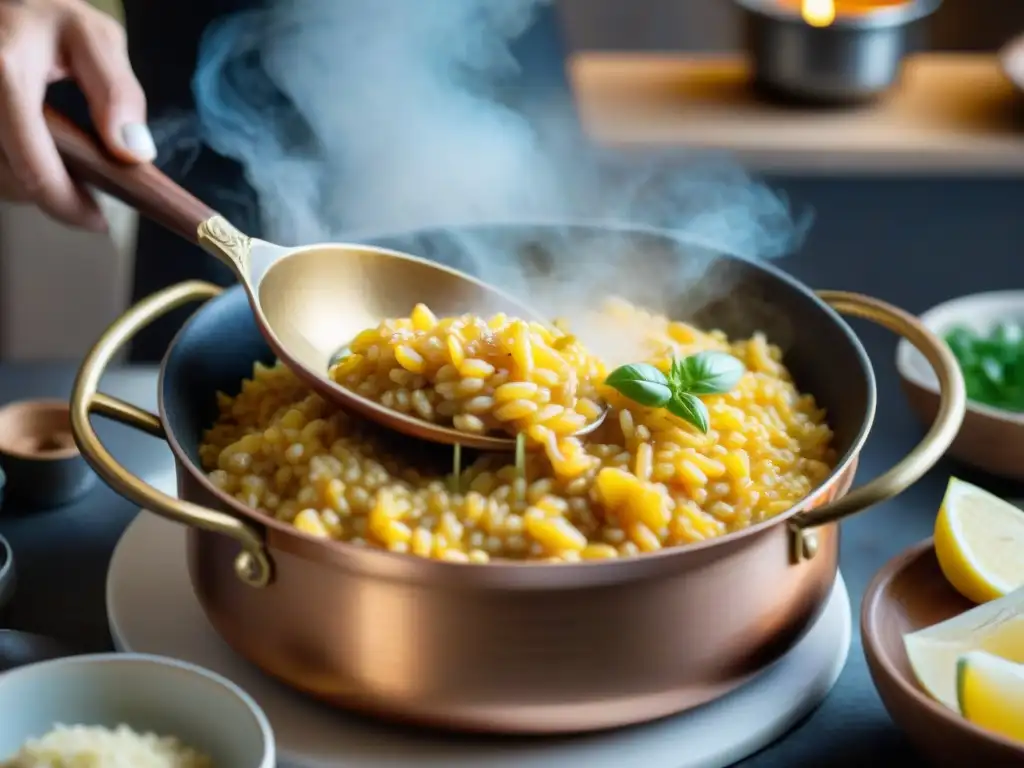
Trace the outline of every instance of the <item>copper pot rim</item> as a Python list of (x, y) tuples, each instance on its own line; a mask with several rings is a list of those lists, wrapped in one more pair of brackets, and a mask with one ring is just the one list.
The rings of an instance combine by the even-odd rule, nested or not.
[[(482, 563), (466, 563), (412, 558), (408, 555), (311, 537), (273, 516), (248, 507), (216, 487), (199, 467), (189, 459), (176, 435), (169, 427), (164, 397), (167, 362), (180, 340), (203, 307), (189, 318), (172, 340), (161, 362), (158, 386), (158, 409), (167, 440), (179, 464), (224, 508), (265, 527), (274, 540), (271, 544), (295, 551), (288, 543), (301, 543), (296, 554), (337, 563), (343, 559), (388, 572), (403, 570), (410, 560), (425, 560), (417, 568), (427, 567), (464, 574), (469, 567), (477, 572), (493, 574), (500, 580), (503, 575), (514, 574), (518, 579), (524, 571), (540, 572), (546, 580), (551, 574), (604, 571), (618, 573), (622, 569), (634, 570), (639, 573), (670, 566), (679, 558), (692, 558), (714, 551), (739, 546), (812, 507), (836, 485), (856, 463), (873, 424), (878, 402), (878, 389), (871, 361), (863, 344), (841, 313), (794, 276), (769, 263), (756, 263), (756, 268), (771, 275), (773, 279), (803, 294), (817, 305), (817, 309), (844, 333), (860, 363), (867, 390), (867, 400), (860, 426), (845, 454), (822, 482), (786, 511), (769, 519), (712, 539), (646, 553), (626, 559), (585, 561), (577, 563), (560, 563), (507, 561)], [(605, 227), (610, 233), (649, 234), (683, 244), (678, 234), (658, 228), (623, 224), (614, 224)], [(745, 261), (741, 256), (722, 252), (721, 257)], [(217, 301), (228, 295), (226, 291), (211, 301)]]
[[(219, 302), (242, 291), (192, 280), (163, 289), (133, 306), (107, 329), (84, 358), (72, 391), (72, 428), (83, 456), (112, 489), (165, 517), (190, 527), (192, 537), (223, 536), (242, 546), (233, 563), (236, 576), (249, 585), (261, 589), (275, 581), (271, 549), (286, 557), (361, 575), (457, 589), (504, 588), (510, 589), (567, 590), (658, 578), (729, 559), (765, 542), (766, 537), (788, 545), (788, 554), (780, 552), (781, 563), (797, 566), (814, 557), (819, 545), (814, 527), (832, 527), (842, 519), (899, 494), (931, 468), (953, 441), (963, 419), (966, 398), (963, 377), (949, 348), (907, 311), (872, 296), (837, 290), (814, 290), (773, 265), (718, 251), (717, 258), (740, 263), (795, 295), (800, 295), (816, 326), (823, 323), (842, 335), (856, 359), (864, 395), (844, 427), (846, 450), (823, 483), (780, 515), (713, 539), (630, 558), (580, 563), (495, 562), (481, 565), (430, 560), (303, 535), (292, 526), (246, 506), (213, 486), (173, 432), (179, 414), (168, 413), (171, 390), (168, 372), (181, 362), (176, 353), (186, 343), (185, 333)], [(862, 318), (912, 341), (934, 366), (944, 391), (935, 421), (917, 445), (891, 468), (855, 489), (837, 485), (838, 479), (852, 480), (853, 470), (873, 424), (878, 398), (873, 367), (862, 342), (841, 315)], [(201, 298), (209, 302), (182, 326), (161, 362), (158, 380), (158, 415), (100, 392), (101, 377), (120, 349), (148, 324), (170, 311)], [(101, 415), (166, 441), (175, 455), (180, 499), (156, 489), (132, 473), (112, 456), (90, 421), (93, 415)], [(595, 234), (655, 235), (667, 243), (686, 244), (673, 232), (617, 225), (597, 228), (584, 226)], [(194, 352), (201, 360), (211, 349), (208, 343)], [(190, 412), (193, 402), (187, 398), (180, 407)], [(234, 313), (238, 308), (225, 303), (222, 308)]]
[(934, 548), (933, 538), (929, 537), (905, 550), (886, 563), (874, 576), (865, 591), (861, 609), (861, 628), (862, 644), (866, 653), (883, 669), (886, 676), (903, 694), (917, 705), (952, 728), (965, 731), (978, 738), (998, 745), (1024, 756), (1024, 747), (1021, 743), (984, 729), (948, 709), (907, 680), (906, 676), (896, 667), (878, 636), (878, 623), (875, 617), (881, 610), (880, 606), (887, 586), (912, 563)]
[[(822, 483), (784, 512), (772, 518), (718, 537), (624, 559), (562, 563), (504, 561), (481, 564), (428, 560), (374, 548), (360, 547), (342, 541), (319, 539), (303, 533), (270, 515), (248, 507), (215, 486), (201, 469), (194, 464), (169, 426), (164, 397), (167, 362), (201, 308), (186, 322), (174, 337), (161, 362), (158, 379), (158, 412), (168, 442), (178, 462), (220, 505), (247, 520), (262, 525), (273, 538), (268, 543), (307, 558), (356, 567), (369, 568), (381, 574), (406, 575), (410, 566), (420, 575), (426, 567), (437, 573), (457, 573), (460, 577), (471, 569), (477, 574), (486, 574), (499, 581), (508, 575), (521, 580), (525, 574), (538, 574), (543, 580), (550, 580), (553, 574), (570, 575), (585, 573), (592, 577), (596, 572), (607, 573), (611, 581), (623, 571), (642, 576), (671, 567), (678, 558), (692, 558), (740, 546), (813, 507), (854, 468), (874, 423), (877, 401), (877, 385), (872, 363), (859, 337), (838, 311), (806, 284), (772, 264), (760, 262), (753, 266), (808, 297), (825, 317), (840, 328), (861, 364), (868, 395), (860, 427), (845, 453)], [(657, 228), (619, 223), (603, 226), (609, 233), (661, 236), (675, 242), (685, 242), (678, 234)], [(721, 257), (750, 263), (747, 258), (722, 251)], [(226, 291), (211, 301), (222, 300)]]

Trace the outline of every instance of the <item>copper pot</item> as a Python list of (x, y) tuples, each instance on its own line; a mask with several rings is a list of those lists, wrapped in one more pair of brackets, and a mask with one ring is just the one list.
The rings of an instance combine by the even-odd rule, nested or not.
[[(194, 589), (214, 628), (238, 653), (289, 685), (339, 707), (435, 726), (495, 732), (548, 733), (600, 729), (654, 719), (703, 704), (734, 689), (793, 646), (823, 608), (836, 576), (840, 519), (902, 492), (936, 462), (955, 435), (964, 414), (964, 383), (946, 346), (905, 312), (875, 299), (841, 292), (814, 293), (773, 267), (706, 251), (661, 232), (593, 226), (528, 227), (512, 225), (459, 232), (461, 236), (512, 235), (534, 255), (550, 235), (588, 257), (611, 244), (637, 252), (637, 264), (705, 260), (697, 293), (678, 297), (669, 313), (740, 336), (762, 329), (783, 348), (796, 381), (828, 409), (840, 460), (828, 481), (790, 511), (768, 522), (707, 542), (619, 561), (573, 564), (464, 564), (437, 562), (312, 538), (217, 491), (199, 467), (197, 444), (216, 415), (215, 391), (236, 392), (256, 360), (272, 361), (242, 291), (193, 282), (171, 287), (141, 302), (112, 325), (84, 360), (72, 399), (74, 431), (83, 453), (110, 487), (147, 509), (188, 526), (189, 566)], [(929, 358), (942, 384), (942, 405), (934, 425), (919, 446), (888, 472), (848, 494), (859, 454), (875, 414), (875, 379), (864, 348), (837, 311), (873, 320), (910, 340)], [(159, 417), (96, 391), (107, 365), (137, 331), (173, 307), (208, 298), (170, 347), (161, 369)], [(162, 494), (122, 468), (100, 442), (89, 420), (95, 412), (167, 440), (176, 455), (179, 499)], [(452, 242), (451, 232), (433, 231), (378, 242), (430, 256)], [(698, 303), (692, 298), (727, 283), (728, 296)]]

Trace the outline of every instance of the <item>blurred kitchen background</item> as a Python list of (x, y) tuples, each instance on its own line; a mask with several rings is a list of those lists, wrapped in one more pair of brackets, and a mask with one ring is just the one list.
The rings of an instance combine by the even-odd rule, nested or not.
[[(1004, 169), (990, 152), (978, 167), (967, 157), (951, 158), (947, 168), (922, 168), (893, 157), (892, 167), (852, 171), (832, 168), (812, 141), (800, 163), (776, 159), (767, 170), (768, 177), (796, 203), (814, 207), (816, 224), (800, 258), (803, 277), (815, 285), (813, 260), (826, 259), (848, 263), (848, 281), (841, 288), (871, 287), (876, 295), (886, 298), (884, 275), (861, 275), (857, 255), (865, 249), (885, 249), (894, 268), (919, 270), (925, 282), (930, 269), (962, 270), (964, 292), (972, 291), (971, 252), (980, 248), (1018, 252), (1024, 237), (1024, 169), (1024, 136), (1022, 127), (1019, 142), (998, 144), (1008, 161), (1014, 161), (1018, 146), (1021, 162), (1007, 162)], [(130, 279), (134, 217), (118, 205), (110, 204), (111, 237), (72, 232), (47, 220), (32, 209), (0, 207), (0, 360), (78, 359), (103, 328), (125, 308)], [(568, 41), (573, 51), (660, 51), (680, 56), (738, 51), (740, 37), (739, 22), (733, 3), (721, 0), (560, 0)], [(1024, 30), (1024, 3), (1016, 0), (946, 0), (928, 24), (928, 48), (935, 51), (994, 53), (1013, 35)], [(119, 16), (119, 9), (112, 0), (95, 0), (95, 4)], [(947, 297), (930, 297), (923, 291), (920, 301), (936, 301)], [(1007, 274), (1010, 285), (1019, 277)]]

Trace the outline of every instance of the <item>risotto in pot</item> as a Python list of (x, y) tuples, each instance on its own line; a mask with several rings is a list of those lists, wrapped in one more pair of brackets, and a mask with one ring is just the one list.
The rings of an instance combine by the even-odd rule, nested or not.
[[(737, 341), (615, 301), (604, 310), (616, 326), (644, 340), (636, 355), (644, 364), (611, 371), (567, 331), (502, 316), (437, 318), (422, 304), (407, 318), (389, 320), (359, 335), (331, 374), (336, 381), (395, 409), (471, 433), (498, 431), (519, 435), (528, 449), (517, 456), (467, 452), (464, 466), (452, 467), (452, 449), (409, 440), (343, 411), (314, 394), (285, 367), (257, 365), (237, 396), (219, 395), (220, 415), (200, 446), (201, 460), (213, 483), (243, 503), (289, 523), (308, 535), (448, 561), (482, 563), (497, 559), (568, 562), (632, 556), (720, 536), (783, 513), (822, 482), (835, 464), (831, 430), (812, 396), (798, 392), (777, 348), (760, 335)], [(712, 386), (716, 372), (700, 365), (714, 356), (736, 362), (728, 386)], [(607, 407), (605, 423), (583, 438), (572, 435), (600, 416)], [(679, 382), (689, 382), (689, 391), (676, 392)]]

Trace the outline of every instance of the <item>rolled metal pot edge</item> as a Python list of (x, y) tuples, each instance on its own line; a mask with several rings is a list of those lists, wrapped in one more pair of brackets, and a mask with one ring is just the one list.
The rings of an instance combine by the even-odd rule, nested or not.
[[(248, 508), (217, 489), (189, 459), (174, 435), (165, 431), (166, 417), (162, 395), (167, 357), (160, 369), (160, 418), (97, 392), (98, 382), (110, 358), (138, 330), (165, 311), (194, 299), (214, 297), (220, 290), (203, 282), (176, 285), (144, 300), (110, 327), (83, 362), (72, 396), (72, 425), (81, 451), (105, 481), (121, 494), (177, 521), (233, 536), (245, 549), (237, 564), (239, 576), (258, 587), (270, 582), (272, 575), (266, 548), (282, 548), (298, 555), (393, 578), (407, 578), (414, 575), (463, 580), (466, 568), (473, 568), (475, 580), (524, 588), (562, 588), (588, 582), (644, 578), (672, 568), (677, 558), (713, 557), (724, 548), (742, 547), (744, 542), (775, 526), (787, 524), (793, 534), (795, 562), (814, 556), (813, 532), (805, 529), (835, 521), (899, 493), (935, 463), (955, 436), (963, 417), (965, 399), (963, 380), (955, 361), (945, 345), (914, 318), (883, 302), (854, 294), (831, 292), (819, 296), (823, 310), (845, 325), (829, 301), (845, 311), (881, 323), (920, 346), (943, 382), (943, 406), (935, 424), (920, 445), (893, 469), (832, 505), (819, 506), (862, 448), (874, 416), (874, 380), (867, 362), (872, 396), (861, 434), (824, 484), (790, 510), (777, 517), (718, 538), (621, 561), (572, 564), (509, 563), (478, 565), (432, 561), (421, 562), (403, 555), (360, 548), (338, 542), (314, 539), (279, 521)], [(88, 419), (94, 411), (166, 439), (179, 461), (230, 513), (210, 511), (159, 493), (115, 463), (99, 441)], [(783, 272), (781, 278), (808, 290)]]

